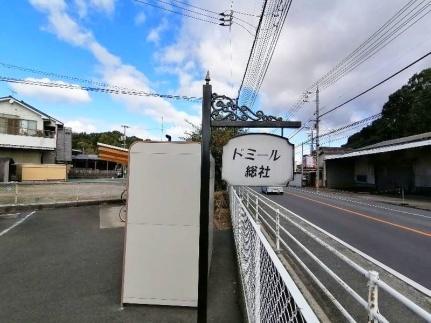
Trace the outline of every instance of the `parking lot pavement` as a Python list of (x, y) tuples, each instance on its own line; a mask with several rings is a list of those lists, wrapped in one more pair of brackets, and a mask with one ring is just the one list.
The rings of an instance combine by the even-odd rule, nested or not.
[[(102, 229), (98, 206), (86, 206), (82, 207), (42, 210), (31, 215), (0, 237), (0, 257), (2, 264), (0, 268), (0, 322), (194, 322), (196, 318), (196, 309), (164, 306), (127, 306), (121, 310), (120, 301), (124, 228), (113, 225)], [(215, 250), (209, 285), (209, 305), (208, 314), (210, 322), (242, 322), (238, 302), (238, 285), (236, 281), (232, 236), (230, 231), (215, 232)], [(29, 213), (0, 217), (0, 232), (9, 228)]]

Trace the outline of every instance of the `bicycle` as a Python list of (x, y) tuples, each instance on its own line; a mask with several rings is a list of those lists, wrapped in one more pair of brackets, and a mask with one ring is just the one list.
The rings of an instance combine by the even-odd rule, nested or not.
[(126, 222), (127, 218), (127, 200), (128, 196), (127, 187), (121, 194), (121, 201), (122, 201), (124, 205), (120, 208), (119, 214), (119, 218), (121, 222)]

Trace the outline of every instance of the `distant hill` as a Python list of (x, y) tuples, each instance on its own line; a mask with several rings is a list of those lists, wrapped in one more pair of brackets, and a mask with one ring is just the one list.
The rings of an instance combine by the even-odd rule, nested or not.
[[(97, 151), (97, 142), (123, 147), (122, 133), (118, 131), (108, 131), (110, 132), (90, 133), (73, 133), (72, 138), (72, 148), (80, 150), (87, 154), (96, 153)], [(135, 136), (126, 137), (126, 146), (128, 147), (134, 142), (142, 139)]]
[(382, 117), (363, 129), (359, 132), (349, 137), (347, 142), (343, 147), (357, 148), (383, 141), (417, 134), (431, 131), (431, 67), (419, 73), (412, 76), (407, 84), (389, 96), (388, 100), (384, 105), (382, 111)]

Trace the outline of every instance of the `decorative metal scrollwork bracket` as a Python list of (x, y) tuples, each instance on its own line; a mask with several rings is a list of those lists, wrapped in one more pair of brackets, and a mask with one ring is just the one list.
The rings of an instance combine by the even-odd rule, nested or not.
[(247, 127), (254, 128), (258, 127), (265, 128), (299, 128), (302, 123), (295, 121), (283, 121), (281, 117), (275, 117), (271, 115), (267, 115), (261, 110), (255, 112), (246, 106), (238, 106), (235, 99), (230, 98), (224, 95), (218, 95), (213, 92), (211, 100), (211, 126), (222, 127)]

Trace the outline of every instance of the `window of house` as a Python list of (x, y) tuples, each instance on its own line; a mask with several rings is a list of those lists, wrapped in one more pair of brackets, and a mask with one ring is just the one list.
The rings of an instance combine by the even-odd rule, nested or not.
[(1, 117), (0, 120), (0, 133), (6, 134), (7, 133), (8, 125), (8, 119), (6, 118)]
[(20, 134), (34, 136), (37, 134), (37, 122), (33, 120), (20, 120)]

